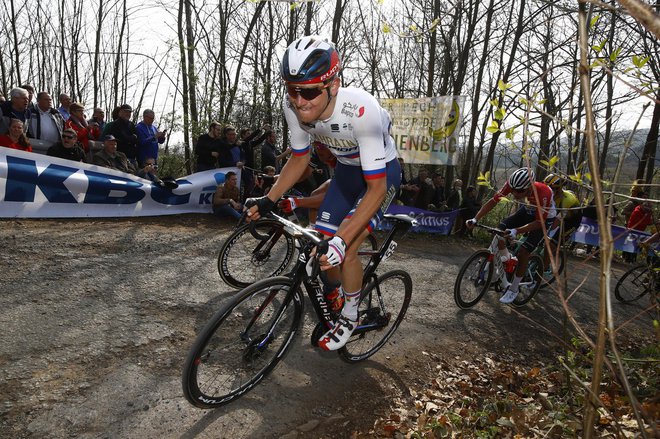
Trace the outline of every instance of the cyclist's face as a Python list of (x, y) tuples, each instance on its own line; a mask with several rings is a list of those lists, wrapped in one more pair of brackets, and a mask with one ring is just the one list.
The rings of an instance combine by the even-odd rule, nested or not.
[(513, 189), (511, 193), (512, 193), (515, 199), (519, 200), (523, 199), (527, 197), (531, 191), (529, 190), (532, 188), (527, 188), (529, 189), (517, 190)]
[(317, 89), (300, 89), (290, 86), (286, 87), (289, 99), (300, 121), (304, 123), (310, 123), (322, 119), (326, 119), (330, 117), (334, 108), (333, 102), (330, 98), (336, 96), (339, 85), (338, 80), (335, 80)]

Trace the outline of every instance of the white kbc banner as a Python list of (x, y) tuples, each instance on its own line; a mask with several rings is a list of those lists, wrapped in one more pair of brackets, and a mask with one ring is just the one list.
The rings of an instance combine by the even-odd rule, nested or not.
[(233, 168), (224, 168), (197, 173), (177, 179), (178, 189), (168, 190), (136, 176), (107, 168), (31, 153), (0, 147), (0, 218), (44, 218), (149, 216), (186, 213), (211, 213), (213, 193), (218, 185), (224, 183), (226, 172), (235, 171), (240, 181), (239, 169)]

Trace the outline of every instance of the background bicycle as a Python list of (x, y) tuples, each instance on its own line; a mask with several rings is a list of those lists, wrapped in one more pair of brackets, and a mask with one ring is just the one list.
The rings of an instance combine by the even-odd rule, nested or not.
[[(312, 332), (311, 340), (314, 345), (336, 318), (325, 298), (318, 277), (318, 259), (309, 255), (321, 240), (317, 234), (272, 213), (271, 218), (282, 225), (284, 233), (292, 236), (299, 247), (299, 255), (292, 270), (285, 276), (274, 277), (257, 282), (244, 289), (214, 315), (198, 335), (186, 359), (182, 379), (184, 395), (191, 404), (203, 408), (213, 408), (233, 401), (250, 390), (269, 374), (285, 354), (297, 333), (303, 319), (303, 287), (307, 293), (319, 323)], [(395, 247), (394, 236), (408, 230), (415, 221), (408, 217), (385, 215), (396, 224), (390, 231), (378, 252), (374, 252), (365, 268), (358, 327), (345, 347), (337, 351), (342, 359), (351, 362), (364, 360), (379, 350), (391, 336), (404, 318), (412, 293), (412, 280), (406, 271), (393, 270), (379, 276), (375, 273), (380, 262), (390, 256)]]
[[(512, 259), (504, 263), (500, 260), (497, 244), (499, 239), (504, 239), (502, 230), (479, 224), (474, 225), (494, 235), (491, 244), (488, 249), (478, 250), (469, 257), (458, 272), (454, 287), (454, 298), (457, 305), (463, 309), (469, 308), (477, 304), (491, 287), (498, 292), (502, 292), (502, 277), (506, 275), (510, 282), (516, 267), (516, 260)], [(516, 306), (522, 306), (532, 299), (541, 286), (543, 275), (543, 261), (537, 254), (531, 254), (529, 259), (527, 268), (519, 285), (519, 293), (512, 304)]]
[(623, 303), (630, 303), (636, 301), (646, 295), (650, 295), (651, 303), (657, 305), (660, 298), (660, 253), (657, 249), (649, 248), (648, 254), (643, 263), (637, 264), (624, 273), (618, 281), (614, 290), (614, 294), (617, 300)]

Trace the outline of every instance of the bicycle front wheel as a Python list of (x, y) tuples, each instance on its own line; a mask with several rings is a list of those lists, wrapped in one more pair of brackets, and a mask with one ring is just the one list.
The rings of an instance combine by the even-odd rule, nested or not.
[(627, 271), (616, 284), (614, 292), (616, 299), (623, 303), (629, 303), (637, 300), (649, 292), (652, 284), (652, 274), (649, 269), (645, 264), (640, 264)]
[(456, 303), (459, 308), (464, 309), (470, 308), (479, 302), (489, 287), (493, 273), (493, 266), (491, 261), (492, 257), (491, 253), (486, 250), (479, 250), (471, 255), (461, 268), (456, 279), (454, 289), (454, 298)]
[(302, 297), (300, 291), (291, 292), (292, 280), (285, 277), (276, 277), (256, 283), (243, 290), (234, 300), (214, 315), (197, 337), (186, 359), (182, 379), (184, 396), (192, 404), (201, 408), (214, 408), (228, 403), (245, 394), (267, 376), (281, 359), (297, 332), (302, 315)]
[(519, 285), (519, 293), (513, 302), (513, 306), (521, 306), (529, 302), (533, 298), (540, 288), (543, 281), (544, 264), (542, 259), (537, 255), (532, 255), (529, 259), (527, 268)]
[(359, 323), (354, 333), (345, 346), (339, 351), (341, 358), (350, 363), (361, 361), (373, 355), (384, 345), (397, 329), (404, 317), (410, 302), (412, 293), (412, 279), (408, 273), (402, 270), (392, 270), (380, 276), (365, 286), (363, 290), (361, 302), (359, 306)]
[(280, 275), (287, 267), (291, 261), (295, 251), (295, 243), (292, 237), (284, 233), (283, 225), (275, 220), (269, 219), (262, 219), (255, 225), (257, 234), (268, 238), (263, 240), (256, 239), (251, 232), (249, 224), (245, 224), (237, 228), (223, 244), (218, 257), (218, 272), (225, 283), (237, 289), (244, 288), (259, 280)]

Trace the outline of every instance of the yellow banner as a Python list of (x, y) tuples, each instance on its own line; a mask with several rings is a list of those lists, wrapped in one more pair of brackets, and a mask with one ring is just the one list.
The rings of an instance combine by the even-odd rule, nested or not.
[(380, 103), (390, 114), (392, 118), (392, 133), (398, 153), (408, 163), (442, 165), (455, 165), (458, 137), (463, 118), (464, 96), (441, 96), (426, 98), (380, 99)]

